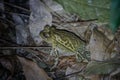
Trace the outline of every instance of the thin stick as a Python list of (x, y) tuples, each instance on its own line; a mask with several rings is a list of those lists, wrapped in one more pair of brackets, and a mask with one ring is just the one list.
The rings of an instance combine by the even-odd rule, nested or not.
[(75, 21), (63, 22), (59, 22), (53, 21), (53, 23), (64, 23), (62, 24), (71, 23), (82, 23), (95, 21), (98, 19), (91, 19), (89, 20), (81, 20)]
[(29, 13), (30, 13), (30, 10), (27, 9), (16, 5), (10, 3), (4, 2), (4, 4), (11, 6), (15, 8), (17, 8), (25, 11)]
[(5, 18), (0, 17), (0, 21), (3, 22), (2, 20), (4, 20), (14, 26), (16, 25), (11, 21)]
[(75, 72), (64, 76), (62, 77), (58, 77), (54, 79), (59, 80), (61, 80), (66, 77), (78, 74), (81, 76), (84, 76), (79, 74), (79, 73), (83, 71), (82, 70), (86, 67), (84, 67), (79, 71)]
[(20, 48), (25, 49), (34, 48), (32, 49), (41, 48), (51, 48), (51, 46), (21, 46), (17, 44), (15, 44), (3, 39), (2, 40), (0, 36), (0, 41), (3, 41), (1, 42), (6, 43), (11, 45), (13, 46), (0, 46), (0, 49), (22, 49)]
[(0, 49), (22, 49), (20, 48), (25, 49), (30, 49), (30, 48), (34, 49), (38, 48), (36, 49), (47, 48), (52, 48), (49, 46), (38, 46), (40, 47), (34, 46), (36, 47), (32, 46), (27, 46), (29, 47), (21, 46), (14, 46), (16, 47), (12, 46), (6, 46), (8, 47), (2, 46), (4, 47), (0, 47)]
[[(43, 48), (47, 47), (51, 47), (49, 46), (45, 46), (35, 47), (37, 46), (33, 47), (26, 47), (20, 46), (16, 44), (10, 43), (9, 41), (2, 39), (0, 39), (0, 41), (5, 42), (14, 46), (17, 46), (15, 47), (10, 46), (12, 47), (0, 47), (0, 49), (23, 49), (28, 52), (32, 53), (32, 55), (34, 55), (37, 59), (41, 61), (44, 61), (40, 59), (37, 55), (41, 54), (40, 53), (31, 49), (32, 48), (36, 49), (37, 48), (41, 48), (45, 47)], [(46, 55), (45, 57), (42, 53), (41, 55), (46, 58), (48, 57)], [(34, 53), (35, 53), (36, 54), (34, 54)], [(46, 63), (45, 62), (45, 64), (46, 64)]]

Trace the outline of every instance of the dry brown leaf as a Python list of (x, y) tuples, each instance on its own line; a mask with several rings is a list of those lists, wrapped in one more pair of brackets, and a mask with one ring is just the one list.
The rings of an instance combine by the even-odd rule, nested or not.
[(117, 33), (115, 35), (115, 42), (116, 48), (118, 53), (120, 53), (120, 28)]
[(92, 31), (92, 34), (90, 38), (90, 40), (88, 46), (89, 49), (91, 53), (91, 59), (93, 60), (97, 60), (102, 61), (106, 59), (109, 59), (110, 57), (110, 53), (106, 52), (106, 48), (107, 50), (109, 43), (110, 45), (111, 40), (109, 40), (105, 34), (98, 30), (97, 26), (96, 29), (95, 27)]
[(52, 80), (43, 69), (39, 67), (36, 63), (27, 59), (20, 57), (18, 57), (23, 67), (23, 70), (27, 80)]
[(90, 75), (90, 80), (101, 80), (99, 75), (92, 75), (91, 77)]
[(107, 24), (100, 24), (102, 25), (98, 26), (98, 30), (105, 34), (111, 41), (114, 37), (114, 36), (111, 30), (109, 29), (111, 28), (106, 27), (109, 25)]
[(21, 65), (19, 60), (16, 56), (12, 55), (13, 56), (9, 55), (4, 55), (6, 56), (0, 56), (0, 80), (25, 80), (25, 77), (22, 71), (22, 65)]
[[(86, 47), (90, 50), (91, 54), (91, 60), (96, 60), (101, 61), (111, 58), (111, 54), (114, 48), (114, 44), (110, 42), (113, 42), (111, 41), (113, 37), (114, 36), (110, 34), (108, 30), (108, 34), (105, 28), (105, 31), (104, 28), (100, 28), (103, 27), (102, 25), (101, 27), (95, 26), (93, 29), (93, 31), (89, 26), (88, 29), (89, 27), (88, 31), (91, 31), (91, 33), (90, 37), (87, 38), (91, 38), (88, 40), (90, 40), (88, 46)], [(100, 75), (94, 75), (89, 77), (91, 78), (89, 79), (94, 80), (100, 80)]]
[(76, 63), (76, 59), (75, 56), (61, 56), (60, 59), (60, 61), (57, 67), (59, 69), (65, 69), (69, 66), (71, 66), (75, 64)]
[[(77, 63), (71, 66), (67, 67), (66, 71), (66, 75), (69, 75), (71, 76), (68, 76), (68, 79), (71, 80), (80, 80), (83, 76), (84, 78), (83, 73), (83, 72), (87, 64), (88, 63)], [(69, 74), (73, 74), (71, 75)]]

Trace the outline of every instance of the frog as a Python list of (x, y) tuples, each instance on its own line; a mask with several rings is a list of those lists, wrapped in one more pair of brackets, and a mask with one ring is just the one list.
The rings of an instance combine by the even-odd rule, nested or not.
[(40, 33), (41, 38), (47, 42), (52, 44), (52, 49), (55, 50), (56, 54), (59, 50), (59, 49), (64, 51), (65, 52), (70, 52), (75, 53), (76, 57), (76, 60), (80, 62), (85, 60), (88, 61), (89, 61), (88, 55), (87, 57), (84, 53), (85, 49), (85, 44), (86, 44), (85, 40), (81, 39), (79, 36), (74, 33), (64, 29), (59, 29), (55, 27), (57, 26), (50, 26), (52, 27), (48, 26), (45, 26), (44, 28)]

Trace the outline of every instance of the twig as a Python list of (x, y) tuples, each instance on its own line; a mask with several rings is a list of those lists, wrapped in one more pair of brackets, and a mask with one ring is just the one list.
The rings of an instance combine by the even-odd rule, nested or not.
[(16, 5), (10, 3), (4, 2), (4, 4), (11, 6), (15, 8), (17, 8), (25, 11), (29, 13), (30, 13), (30, 10), (27, 9)]
[(22, 49), (20, 48), (24, 49), (28, 49), (33, 48), (33, 49), (40, 48), (51, 48), (51, 46), (23, 46), (13, 43), (12, 43), (7, 40), (3, 39), (0, 37), (0, 41), (3, 41), (1, 42), (6, 43), (11, 45), (13, 46), (0, 46), (0, 49)]
[[(81, 70), (67, 75), (60, 77), (55, 78), (55, 80), (61, 80), (66, 77), (78, 74), (81, 76), (84, 76), (79, 74), (81, 72), (82, 72), (83, 69), (81, 69)], [(85, 68), (84, 66), (83, 68)]]
[[(37, 49), (44, 48), (52, 48), (49, 46), (38, 46), (40, 47), (36, 46), (30, 46), (32, 47), (28, 46), (28, 47), (18, 45), (14, 43), (12, 43), (6, 40), (0, 38), (0, 42), (1, 40), (4, 44), (5, 43), (12, 45), (8, 47), (0, 47), (0, 49), (23, 49), (28, 52), (32, 52), (36, 54), (33, 55), (38, 54), (39, 54), (39, 53), (31, 49), (34, 49), (39, 48)], [(16, 47), (13, 47), (14, 46)], [(42, 54), (42, 56), (43, 56), (43, 55)], [(45, 57), (45, 56), (44, 55), (44, 57)]]
[(47, 48), (51, 48), (51, 46), (23, 46), (13, 43), (10, 42), (6, 40), (2, 39), (0, 39), (0, 41), (2, 41), (4, 43), (10, 44), (12, 46), (0, 46), (0, 49), (35, 49), (38, 48), (36, 49)]
[[(5, 43), (12, 45), (8, 47), (9, 46), (1, 46), (0, 49), (23, 49), (29, 52), (32, 51), (34, 54), (34, 50), (31, 49), (36, 49), (47, 48), (51, 48), (51, 46), (21, 46), (17, 44), (9, 42), (10, 41), (5, 40), (0, 38), (0, 42), (1, 40), (4, 44)], [(37, 53), (35, 54), (40, 54), (38, 53)], [(42, 52), (41, 51), (41, 53), (42, 53)], [(43, 55), (42, 54), (42, 56), (43, 56)]]
[[(14, 23), (6, 18), (2, 18), (2, 17), (0, 17), (1, 22), (4, 22), (2, 20), (4, 20), (13, 25), (14, 26), (16, 25)], [(2, 19), (2, 20), (1, 20)]]
[[(41, 54), (40, 53), (36, 51), (31, 49), (31, 48), (35, 49), (37, 48), (41, 48), (45, 47), (43, 48), (47, 47), (46, 48), (51, 46), (45, 46), (35, 47), (37, 46), (33, 47), (26, 47), (20, 46), (16, 44), (11, 43), (6, 40), (0, 38), (0, 41), (8, 43), (14, 46), (17, 46), (15, 47), (10, 46), (12, 47), (0, 47), (0, 49), (23, 49), (28, 52), (31, 53), (33, 53), (31, 54), (39, 60), (39, 61), (43, 62), (47, 65), (44, 60), (40, 59), (37, 55)], [(46, 58), (48, 57), (42, 54), (41, 55)], [(41, 53), (42, 53), (42, 52), (41, 51)]]
[(51, 46), (27, 46), (29, 47), (25, 46), (6, 46), (8, 47), (4, 46), (2, 47), (0, 47), (0, 49), (34, 49), (38, 48), (36, 49), (47, 48), (51, 48)]
[[(29, 15), (21, 13), (12, 12), (8, 11), (5, 11), (2, 13), (6, 14), (4, 13), (11, 14), (17, 14), (25, 17), (29, 17)], [(0, 12), (1, 12), (1, 11), (0, 10)]]
[(81, 20), (75, 21), (63, 22), (59, 22), (53, 21), (53, 23), (60, 23), (61, 25), (61, 23), (65, 24), (70, 23), (79, 23), (90, 22), (98, 20), (96, 19), (92, 19), (88, 20)]

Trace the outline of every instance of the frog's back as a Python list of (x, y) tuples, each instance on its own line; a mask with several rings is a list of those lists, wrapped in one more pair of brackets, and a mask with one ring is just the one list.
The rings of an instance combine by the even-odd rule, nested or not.
[(83, 47), (83, 46), (85, 43), (80, 37), (73, 33), (69, 31), (61, 29), (57, 29), (53, 31), (52, 32), (53, 39), (57, 41), (61, 46), (57, 46), (63, 48), (64, 47), (72, 51), (73, 52), (77, 51), (79, 48)]

